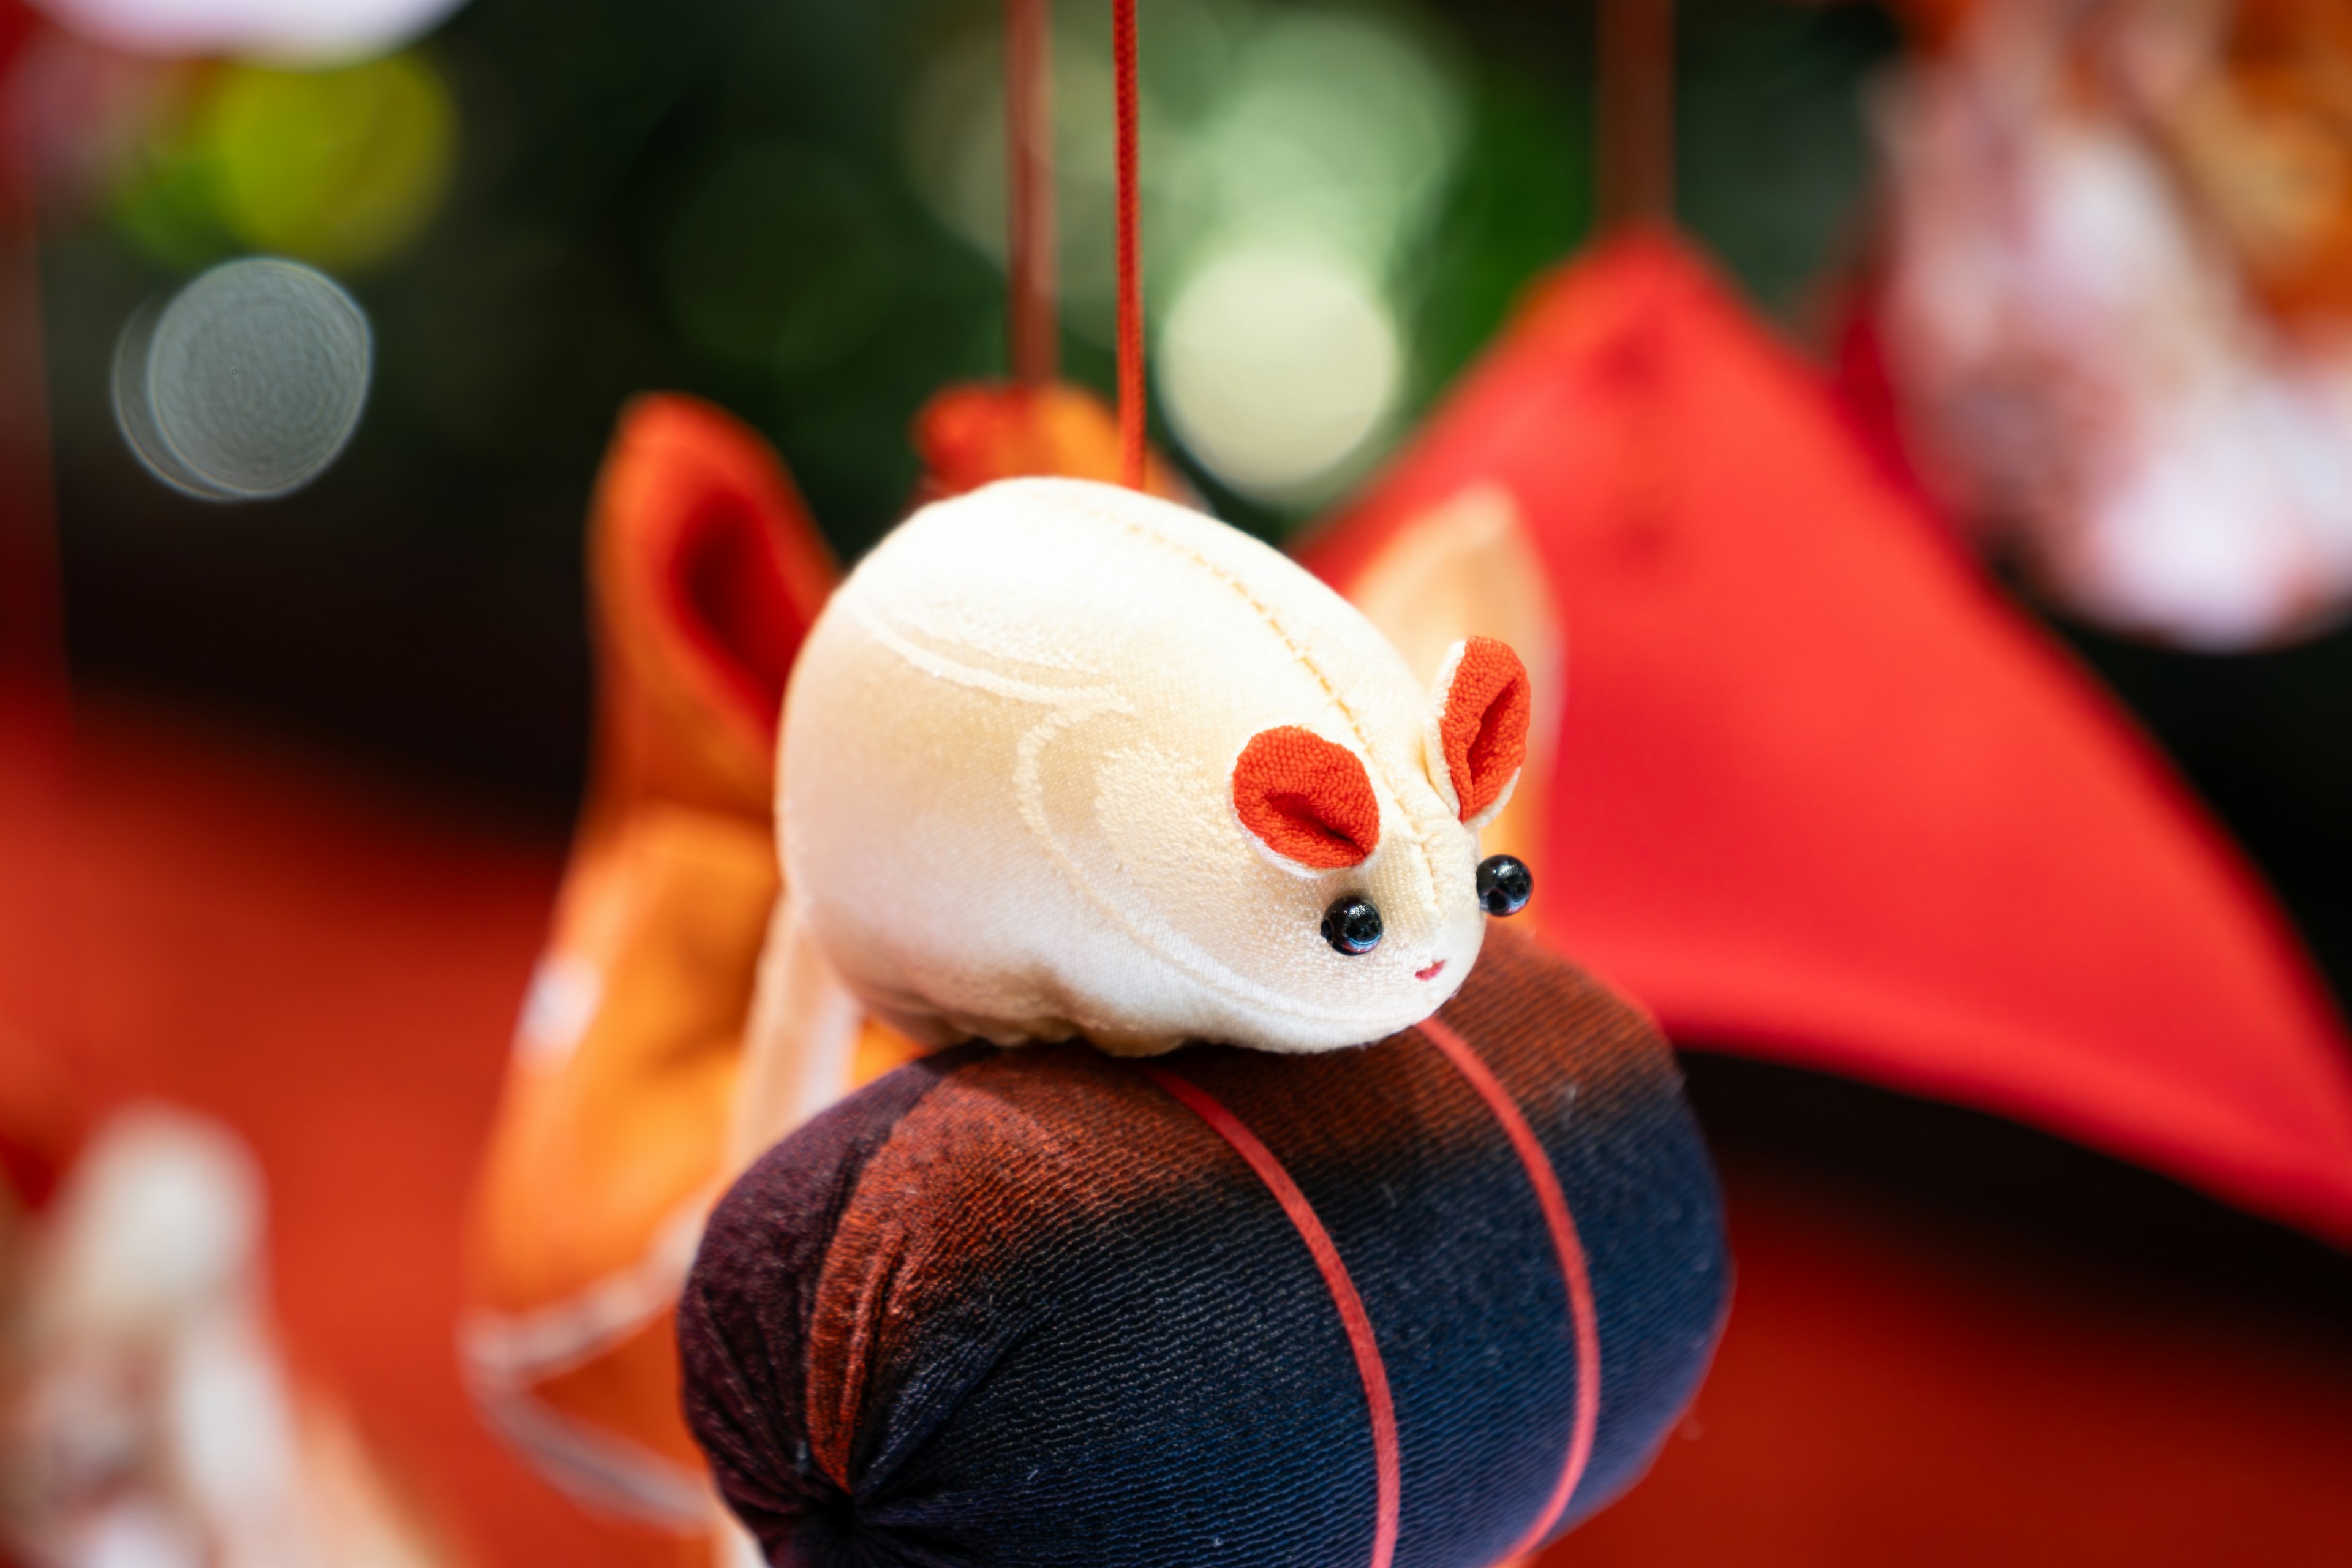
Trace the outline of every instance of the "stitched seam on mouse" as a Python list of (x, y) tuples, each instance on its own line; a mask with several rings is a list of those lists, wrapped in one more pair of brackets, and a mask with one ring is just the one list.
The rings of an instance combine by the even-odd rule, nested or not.
[(1112, 714), (1133, 714), (1125, 696), (1109, 688), (1057, 689), (1013, 679), (965, 665), (913, 641), (877, 610), (846, 589), (839, 600), (877, 642), (913, 667), (938, 679), (1049, 710), (1045, 719), (1024, 732), (1017, 745), (1014, 785), (1023, 820), (1069, 886), (1137, 945), (1224, 998), (1303, 1022), (1387, 1028), (1387, 1015), (1305, 1006), (1289, 995), (1234, 973), (1210, 956), (1176, 951), (1138, 924), (1129, 912), (1106, 898), (1055, 840), (1043, 805), (1040, 761), (1045, 744), (1072, 725)]
[(1234, 592), (1280, 640), (1294, 658), (1312, 675), (1334, 706), (1339, 709), (1368, 764), (1380, 769), (1381, 782), (1388, 787), (1421, 854), (1428, 913), (1436, 918), (1444, 913), (1433, 845), (1407, 802), (1406, 792), (1399, 789), (1368, 740), (1361, 720), (1325, 671), (1276, 614), (1234, 574), (1194, 549), (1140, 521), (1110, 515), (1097, 509), (1081, 489), (1077, 498), (1086, 510), (1098, 521), (1124, 529), (1162, 547), (1202, 568)]

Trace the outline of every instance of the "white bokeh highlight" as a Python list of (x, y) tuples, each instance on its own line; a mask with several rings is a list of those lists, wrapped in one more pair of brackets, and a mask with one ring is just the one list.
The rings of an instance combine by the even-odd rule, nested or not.
[(1294, 500), (1342, 476), (1394, 410), (1402, 386), (1402, 356), (1395, 322), (1368, 279), (1343, 260), (1307, 250), (1245, 247), (1209, 264), (1186, 283), (1169, 313), (1158, 344), (1157, 380), (1168, 417), (1181, 442), (1209, 468), (1238, 490), (1269, 500)]
[(348, 443), (364, 410), (373, 370), (373, 339), (365, 314), (341, 287), (313, 268), (278, 258), (257, 258), (224, 264), (196, 278), (163, 304), (135, 313), (117, 343), (111, 391), (118, 426), (141, 463), (162, 482), (195, 498), (222, 501), (268, 499), (298, 490), (331, 466)]

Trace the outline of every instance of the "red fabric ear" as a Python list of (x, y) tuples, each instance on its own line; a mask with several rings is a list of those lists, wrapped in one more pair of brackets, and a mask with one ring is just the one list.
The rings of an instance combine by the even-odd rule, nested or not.
[(1242, 824), (1277, 855), (1317, 870), (1360, 865), (1376, 849), (1380, 836), (1379, 805), (1363, 763), (1352, 752), (1303, 727), (1286, 726), (1264, 731), (1252, 738), (1236, 760), (1233, 773), (1234, 804)]
[(1437, 729), (1443, 757), (1458, 802), (1460, 816), (1465, 823), (1492, 807), (1524, 763), (1532, 707), (1529, 681), (1522, 662), (1508, 646), (1492, 637), (1475, 637), (1467, 639), (1445, 685)]

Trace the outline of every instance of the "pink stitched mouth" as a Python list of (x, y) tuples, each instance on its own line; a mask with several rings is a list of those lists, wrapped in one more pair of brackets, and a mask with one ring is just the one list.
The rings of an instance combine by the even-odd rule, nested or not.
[(1425, 968), (1416, 972), (1416, 979), (1423, 981), (1428, 981), (1436, 977), (1445, 968), (1446, 961), (1441, 959)]

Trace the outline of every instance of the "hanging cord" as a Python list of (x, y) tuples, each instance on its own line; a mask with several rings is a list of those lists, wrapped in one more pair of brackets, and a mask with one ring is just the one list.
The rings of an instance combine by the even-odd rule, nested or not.
[(1603, 231), (1671, 219), (1673, 214), (1674, 108), (1674, 0), (1601, 0), (1599, 9), (1598, 217)]
[(1014, 380), (1031, 387), (1054, 382), (1060, 373), (1051, 40), (1048, 0), (1004, 0), (1006, 138), (1009, 202), (1010, 358)]
[(1144, 489), (1146, 416), (1139, 222), (1139, 135), (1136, 0), (1112, 0), (1117, 132), (1117, 301), (1118, 415), (1122, 482), (1131, 489)]

